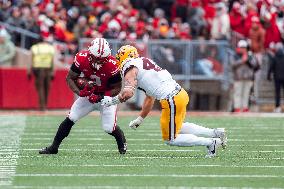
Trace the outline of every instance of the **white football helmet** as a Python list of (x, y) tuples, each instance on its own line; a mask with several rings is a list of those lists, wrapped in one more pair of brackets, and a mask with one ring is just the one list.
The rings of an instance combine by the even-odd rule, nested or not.
[(97, 38), (93, 40), (88, 48), (89, 52), (96, 58), (106, 58), (111, 55), (111, 50), (109, 44), (106, 40), (107, 39), (101, 38)]

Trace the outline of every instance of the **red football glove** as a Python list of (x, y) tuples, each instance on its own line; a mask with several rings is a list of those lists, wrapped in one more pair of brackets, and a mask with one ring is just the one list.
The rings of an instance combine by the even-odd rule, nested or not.
[(87, 85), (84, 85), (86, 86), (79, 92), (79, 96), (82, 97), (90, 96), (95, 90), (95, 88), (94, 88), (89, 89), (91, 88)]
[(91, 94), (88, 98), (89, 102), (93, 103), (97, 103), (101, 101), (103, 97), (104, 96), (100, 95)]

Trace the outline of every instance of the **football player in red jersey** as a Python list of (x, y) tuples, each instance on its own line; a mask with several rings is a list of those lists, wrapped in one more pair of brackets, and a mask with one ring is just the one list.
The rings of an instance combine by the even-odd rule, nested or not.
[[(40, 150), (40, 154), (58, 154), (58, 149), (63, 139), (68, 136), (72, 127), (75, 123), (77, 121), (91, 112), (96, 108), (100, 109), (102, 127), (104, 131), (113, 136), (116, 140), (120, 155), (126, 153), (127, 143), (123, 132), (116, 123), (117, 118), (116, 114), (117, 110), (117, 105), (109, 106), (110, 107), (101, 106), (100, 102), (104, 95), (109, 96), (114, 96), (120, 93), (121, 85), (121, 75), (115, 57), (111, 56), (111, 50), (107, 41), (103, 38), (96, 38), (91, 43), (87, 50), (83, 50), (77, 53), (75, 57), (66, 79), (68, 85), (73, 92), (80, 97), (74, 102), (68, 115), (64, 121), (60, 124), (57, 132), (51, 145)], [(77, 87), (76, 81), (81, 74), (90, 80), (94, 82), (95, 85), (91, 88), (87, 85), (81, 90)]]

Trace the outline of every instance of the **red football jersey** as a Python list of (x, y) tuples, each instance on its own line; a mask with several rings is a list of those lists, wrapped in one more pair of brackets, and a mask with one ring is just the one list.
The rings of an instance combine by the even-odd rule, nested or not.
[[(83, 50), (79, 52), (75, 55), (73, 68), (75, 64), (77, 74), (79, 69), (80, 73), (84, 75), (83, 76), (92, 80), (100, 89), (101, 90), (96, 92), (105, 92), (111, 89), (109, 86), (113, 80), (110, 79), (117, 78), (117, 77), (121, 78), (119, 68), (117, 64), (117, 60), (112, 56), (110, 56), (104, 64), (95, 64), (95, 68), (91, 68), (91, 64), (93, 61), (92, 57), (89, 52), (90, 51), (84, 50)], [(72, 67), (70, 68), (74, 71)]]

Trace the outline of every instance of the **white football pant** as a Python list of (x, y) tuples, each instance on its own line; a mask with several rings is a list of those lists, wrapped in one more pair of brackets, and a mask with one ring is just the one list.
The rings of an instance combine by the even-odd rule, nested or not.
[(102, 127), (104, 131), (108, 133), (112, 133), (113, 130), (115, 130), (117, 118), (116, 111), (117, 113), (117, 105), (113, 105), (108, 107), (102, 106), (100, 102), (94, 104), (89, 102), (89, 100), (85, 97), (79, 97), (73, 104), (70, 111), (68, 115), (69, 119), (75, 122), (87, 115), (96, 109), (100, 109), (101, 121)]
[[(181, 146), (207, 146), (211, 145), (213, 141), (212, 138), (216, 136), (214, 129), (212, 129), (200, 126), (193, 123), (189, 123), (187, 122), (183, 124), (180, 132), (173, 141), (170, 141), (166, 142), (170, 145)], [(210, 138), (205, 138), (205, 137), (209, 137)]]

